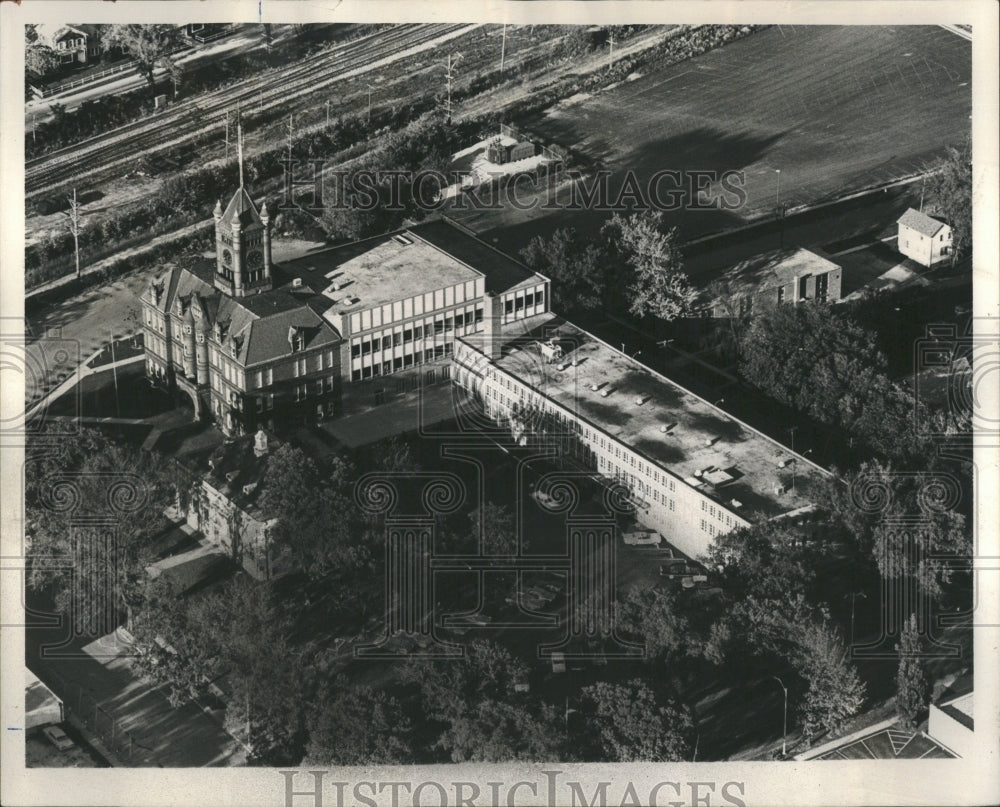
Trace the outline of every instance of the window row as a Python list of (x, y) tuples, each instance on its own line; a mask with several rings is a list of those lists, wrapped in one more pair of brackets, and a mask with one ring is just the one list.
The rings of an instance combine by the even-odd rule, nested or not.
[(373, 364), (352, 370), (352, 381), (356, 381), (393, 374), (402, 370), (451, 355), (453, 351), (453, 346), (450, 342), (437, 346)]

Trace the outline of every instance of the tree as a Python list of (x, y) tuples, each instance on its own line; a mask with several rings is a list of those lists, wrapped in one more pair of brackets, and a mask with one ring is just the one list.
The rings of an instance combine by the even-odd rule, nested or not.
[(25, 28), (25, 45), (24, 60), (25, 70), (40, 77), (52, 70), (59, 64), (59, 54), (40, 38), (37, 31), (37, 25), (27, 24)]
[(631, 267), (631, 280), (627, 283), (629, 312), (640, 318), (652, 315), (667, 321), (692, 314), (698, 293), (691, 285), (684, 270), (677, 228), (663, 232), (663, 215), (661, 211), (645, 211), (626, 218), (617, 213), (606, 225), (603, 231), (610, 241), (612, 252)]
[(662, 586), (648, 585), (644, 586), (632, 585), (618, 604), (618, 626), (634, 637), (644, 642), (648, 656), (667, 659), (689, 640), (687, 620), (680, 614), (676, 596)]
[(453, 762), (489, 762), (494, 763), (520, 761), (541, 762), (565, 761), (564, 737), (561, 718), (550, 704), (538, 703), (523, 698), (513, 702), (484, 699), (470, 709), (455, 716), (438, 741), (438, 746), (448, 752)]
[(408, 764), (415, 761), (413, 742), (413, 723), (401, 704), (394, 696), (368, 686), (352, 686), (341, 676), (329, 687), (312, 712), (308, 722), (309, 740), (307, 748), (307, 764), (320, 765), (367, 765)]
[(852, 318), (839, 314), (833, 306), (819, 303), (774, 306), (757, 315), (745, 332), (740, 348), (739, 372), (743, 379), (777, 400), (824, 423), (841, 427), (857, 435), (883, 456), (909, 461), (926, 453), (923, 442), (913, 431), (913, 414), (916, 408), (913, 396), (886, 376), (886, 358), (877, 348), (874, 334), (858, 325)]
[[(951, 474), (919, 472), (897, 473), (892, 465), (873, 460), (863, 464), (856, 473), (847, 475), (845, 491), (831, 499), (831, 504), (849, 535), (853, 536), (860, 553), (869, 555), (884, 579), (909, 580), (923, 593), (938, 600), (943, 594), (943, 586), (950, 581), (953, 574), (949, 557), (969, 557), (973, 549), (966, 516), (933, 497), (947, 494), (949, 485), (954, 486), (959, 496), (959, 481)], [(898, 525), (919, 515), (917, 527), (902, 529)]]
[(952, 229), (952, 265), (970, 249), (972, 244), (972, 170), (971, 137), (959, 148), (949, 147), (940, 171), (930, 177), (928, 190), (933, 204), (944, 217)]
[(838, 732), (848, 718), (858, 713), (865, 702), (865, 688), (853, 666), (848, 660), (848, 650), (836, 632), (825, 622), (817, 622), (804, 627), (797, 639), (797, 648), (791, 659), (808, 687), (800, 707), (801, 727), (804, 736), (809, 740), (823, 731)]
[(288, 444), (282, 444), (269, 455), (258, 501), (261, 511), (277, 521), (271, 528), (271, 535), (276, 545), (288, 547), (301, 567), (312, 577), (319, 578), (333, 571), (356, 567), (361, 557), (354, 527), (358, 518), (351, 494), (352, 466), (340, 457), (334, 457), (322, 472), (303, 451)]
[(807, 550), (800, 532), (792, 524), (770, 521), (765, 521), (715, 536), (707, 554), (707, 564), (722, 574), (722, 587), (734, 597), (744, 597), (752, 593), (759, 599), (780, 598), (806, 593), (811, 589), (816, 576), (817, 556), (827, 548), (822, 545)]
[[(29, 445), (26, 496), (27, 533), (30, 543), (28, 555), (31, 566), (28, 581), (33, 588), (52, 586), (58, 608), (78, 619), (90, 619), (88, 628), (104, 633), (116, 628), (120, 616), (132, 606), (143, 577), (147, 549), (166, 524), (162, 510), (176, 499), (177, 483), (173, 466), (131, 445), (116, 443), (98, 431), (84, 430), (77, 437), (61, 438), (62, 444), (53, 444), (50, 437)], [(87, 526), (89, 516), (104, 522), (99, 526)]]
[(600, 308), (604, 303), (607, 278), (604, 266), (607, 258), (598, 246), (579, 237), (574, 228), (561, 228), (552, 233), (550, 237), (535, 236), (521, 252), (522, 260), (531, 268), (552, 279), (552, 309), (566, 314)]
[(900, 636), (896, 649), (899, 654), (899, 663), (896, 680), (897, 687), (896, 706), (901, 728), (907, 731), (915, 731), (922, 715), (927, 709), (931, 692), (931, 688), (920, 659), (920, 637), (918, 633), (916, 615), (912, 613)]
[(179, 44), (179, 29), (174, 24), (115, 24), (107, 26), (102, 38), (102, 47), (105, 53), (117, 47), (128, 53), (140, 74), (145, 77), (149, 85), (151, 92), (155, 93), (155, 72), (157, 68), (164, 68), (172, 80), (179, 80), (180, 73), (177, 65), (171, 57), (171, 53)]
[(447, 722), (485, 700), (510, 701), (515, 697), (515, 685), (528, 679), (528, 670), (525, 664), (502, 645), (486, 640), (476, 640), (466, 647), (466, 655), (461, 660), (440, 660), (414, 659), (403, 670), (403, 680), (419, 685), (428, 714), (435, 719)]
[(657, 699), (653, 691), (642, 679), (636, 678), (622, 684), (600, 682), (582, 689), (583, 710), (588, 734), (596, 738), (596, 751), (602, 761), (629, 762), (674, 762), (687, 760), (691, 752), (692, 721), (688, 712), (672, 701), (664, 703)]
[(518, 537), (515, 519), (508, 506), (485, 501), (483, 506), (472, 511), (469, 516), (472, 535), (481, 537), (482, 550), (487, 554), (508, 556), (518, 554)]

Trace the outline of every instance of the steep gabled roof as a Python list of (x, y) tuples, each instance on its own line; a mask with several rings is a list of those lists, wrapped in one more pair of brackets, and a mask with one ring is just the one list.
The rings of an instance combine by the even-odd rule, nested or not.
[(909, 208), (898, 221), (897, 223), (905, 226), (931, 238), (947, 225), (913, 208)]
[(254, 224), (263, 226), (258, 209), (245, 188), (241, 186), (236, 192), (229, 203), (223, 214), (222, 223), (228, 227), (232, 226), (233, 218), (238, 218), (243, 229)]

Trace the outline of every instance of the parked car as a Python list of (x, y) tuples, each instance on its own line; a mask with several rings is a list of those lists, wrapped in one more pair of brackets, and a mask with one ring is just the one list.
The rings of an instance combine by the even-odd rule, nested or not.
[(73, 748), (75, 744), (65, 733), (62, 729), (54, 725), (43, 728), (43, 734), (61, 751), (65, 751)]
[(566, 668), (565, 655), (560, 652), (552, 653), (552, 667), (553, 673), (566, 673)]

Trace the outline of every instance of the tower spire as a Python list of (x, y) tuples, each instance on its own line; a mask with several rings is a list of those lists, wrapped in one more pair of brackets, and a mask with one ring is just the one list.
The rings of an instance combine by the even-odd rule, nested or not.
[(237, 130), (239, 173), (239, 185), (241, 189), (244, 187), (244, 171), (243, 148), (243, 142), (242, 127), (239, 106), (237, 104)]

